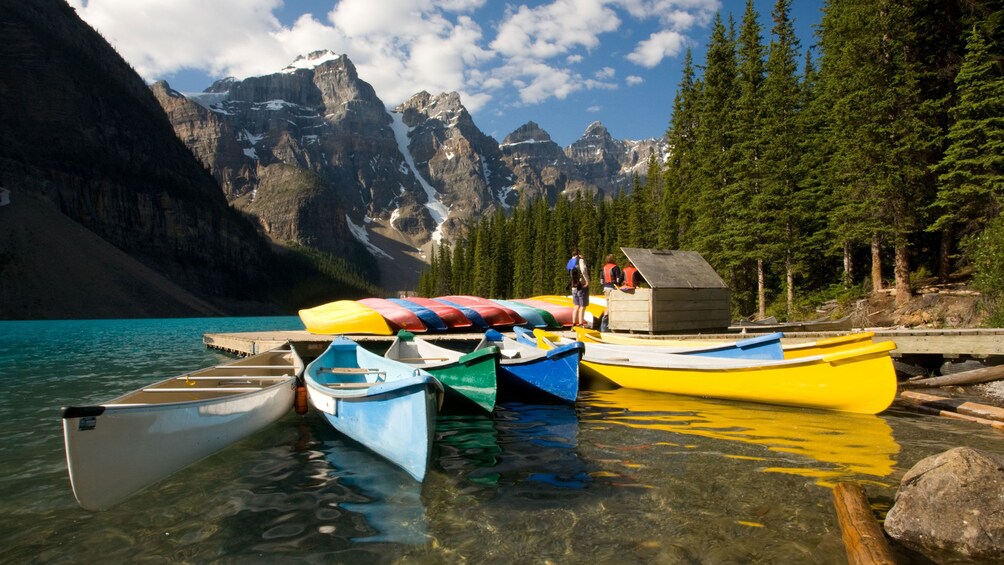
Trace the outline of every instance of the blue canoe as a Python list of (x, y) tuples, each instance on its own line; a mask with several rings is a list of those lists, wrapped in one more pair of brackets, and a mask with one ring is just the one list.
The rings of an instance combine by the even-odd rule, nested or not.
[[(659, 347), (640, 345), (630, 345), (587, 343), (585, 348), (611, 352), (617, 351), (677, 354), (734, 359), (769, 360), (784, 360), (784, 353), (781, 341), (782, 331), (735, 341), (727, 344), (707, 345), (696, 344), (693, 348)], [(528, 344), (537, 344), (536, 335), (530, 331), (514, 328), (517, 332), (517, 339)], [(556, 334), (551, 334), (553, 343), (557, 345), (574, 342), (565, 338), (561, 338)]]
[(578, 366), (585, 349), (585, 344), (577, 342), (562, 345), (550, 350), (544, 350), (504, 336), (496, 330), (488, 330), (474, 351), (494, 346), (499, 348), (499, 374), (502, 392), (508, 396), (519, 397), (529, 394), (538, 395), (542, 392), (567, 402), (575, 402), (578, 393), (579, 383)]
[(391, 298), (390, 301), (398, 305), (406, 308), (415, 314), (426, 326), (428, 330), (435, 331), (447, 331), (449, 327), (435, 312), (428, 308), (419, 305), (405, 299), (401, 299)]
[(467, 307), (451, 301), (439, 298), (432, 299), (445, 305), (453, 307), (461, 311), (472, 323), (476, 327), (482, 330), (486, 330), (490, 328), (490, 326), (484, 318), (475, 310), (473, 308)]
[(514, 311), (526, 321), (525, 324), (520, 325), (537, 328), (546, 328), (550, 326), (542, 314), (540, 309), (513, 301), (496, 299), (492, 299), (492, 301), (502, 306), (510, 309)]
[(402, 468), (418, 481), (423, 480), (429, 465), (437, 413), (443, 397), (443, 386), (429, 373), (380, 356), (366, 350), (348, 338), (340, 337), (334, 340), (324, 353), (306, 367), (304, 376), (310, 402), (335, 429)]

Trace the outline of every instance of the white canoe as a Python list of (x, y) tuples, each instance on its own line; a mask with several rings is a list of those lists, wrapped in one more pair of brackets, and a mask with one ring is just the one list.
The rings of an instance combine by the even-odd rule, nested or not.
[(227, 364), (198, 370), (152, 384), (99, 405), (65, 407), (62, 416), (68, 470), (74, 495), (81, 506), (89, 510), (104, 510), (149, 486), (274, 422), (287, 413), (293, 405), (297, 378), (303, 372), (303, 362), (293, 348), (288, 345)]

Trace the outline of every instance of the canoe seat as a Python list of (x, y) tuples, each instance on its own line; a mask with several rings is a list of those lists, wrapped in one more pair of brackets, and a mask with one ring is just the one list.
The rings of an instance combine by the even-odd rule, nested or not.
[(408, 357), (406, 358), (398, 358), (398, 361), (405, 362), (412, 362), (435, 361), (447, 361), (451, 359), (447, 357)]
[[(332, 368), (320, 368), (319, 373), (324, 373), (340, 375), (352, 375), (361, 377), (370, 374), (376, 375), (376, 382), (386, 382), (386, 372), (382, 370), (376, 369), (360, 368), (334, 367)], [(335, 384), (344, 384), (367, 385), (376, 384), (371, 382), (356, 382), (354, 383), (334, 383), (327, 386), (332, 386)]]

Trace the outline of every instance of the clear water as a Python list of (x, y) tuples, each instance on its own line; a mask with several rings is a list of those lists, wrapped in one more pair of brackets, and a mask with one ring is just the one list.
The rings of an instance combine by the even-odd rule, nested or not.
[(0, 542), (5, 563), (149, 562), (492, 563), (845, 563), (846, 559), (832, 502), (831, 485), (843, 480), (861, 484), (880, 514), (891, 506), (901, 476), (921, 458), (962, 445), (1002, 454), (1001, 433), (979, 425), (892, 409), (878, 416), (860, 416), (701, 400), (625, 390), (583, 392), (575, 406), (502, 403), (492, 416), (440, 416), (432, 470), (423, 485), (338, 435), (315, 414), (293, 415), (103, 512), (89, 512), (77, 506), (68, 483), (62, 441), (59, 407), (99, 402), (160, 379), (231, 358), (202, 346), (203, 332), (303, 329), (297, 318), (0, 322)]

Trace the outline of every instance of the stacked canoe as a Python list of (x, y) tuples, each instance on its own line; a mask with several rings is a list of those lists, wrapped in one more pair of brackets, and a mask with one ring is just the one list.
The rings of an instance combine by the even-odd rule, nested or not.
[[(517, 327), (545, 329), (562, 329), (572, 325), (572, 306), (570, 297), (556, 296), (540, 296), (526, 299), (498, 300), (465, 295), (449, 295), (435, 298), (410, 297), (405, 299), (368, 298), (357, 300), (342, 300), (299, 311), (300, 317), (308, 332), (324, 335), (362, 334), (377, 335), (392, 335), (401, 330), (415, 333), (461, 331), (481, 331)], [(597, 320), (603, 313), (603, 305), (591, 305), (586, 312)]]

